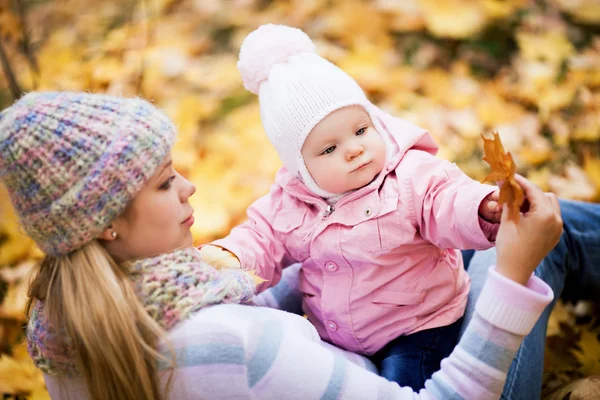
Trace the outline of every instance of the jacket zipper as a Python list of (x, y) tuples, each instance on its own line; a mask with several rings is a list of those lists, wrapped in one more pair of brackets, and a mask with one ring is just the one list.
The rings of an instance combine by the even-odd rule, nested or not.
[[(332, 205), (328, 205), (325, 212), (324, 216), (322, 218), (321, 222), (325, 221), (335, 210), (335, 209)], [(321, 224), (319, 223), (320, 224), (316, 224), (314, 228), (303, 238), (303, 242), (304, 242), (314, 234), (314, 233)]]

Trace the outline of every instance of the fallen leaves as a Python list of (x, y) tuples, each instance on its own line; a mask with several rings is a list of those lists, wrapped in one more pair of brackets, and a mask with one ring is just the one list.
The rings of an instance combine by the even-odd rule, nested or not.
[(506, 153), (499, 136), (495, 131), (491, 140), (482, 135), (484, 143), (484, 155), (483, 160), (487, 162), (491, 168), (491, 172), (485, 179), (486, 181), (501, 182), (499, 198), (499, 203), (508, 205), (509, 215), (509, 219), (518, 222), (520, 213), (520, 208), (524, 200), (524, 196), (523, 191), (514, 178), (516, 170), (516, 167), (513, 159), (511, 153)]
[(12, 357), (5, 354), (0, 354), (0, 394), (7, 396), (10, 394), (14, 395), (20, 395), (29, 400), (50, 400), (50, 397), (46, 391), (43, 377), (40, 371), (34, 366), (27, 353), (25, 346), (22, 344), (14, 347)]
[[(276, 170), (281, 164), (262, 127), (256, 97), (244, 90), (235, 64), (242, 39), (260, 24), (270, 22), (302, 27), (316, 43), (319, 52), (352, 75), (379, 107), (428, 129), (440, 147), (439, 156), (456, 162), (470, 176), (481, 181), (487, 168), (481, 158), (480, 132), (499, 131), (503, 141), (494, 159), (500, 172), (491, 178), (507, 181), (500, 195), (510, 203), (518, 203), (518, 194), (509, 182), (517, 163), (520, 173), (544, 188), (564, 197), (600, 201), (600, 149), (596, 148), (600, 137), (600, 34), (592, 25), (600, 22), (600, 7), (597, 0), (435, 0), (163, 0), (125, 3), (121, 0), (29, 1), (28, 29), (40, 70), (37, 74), (19, 49), (23, 26), (10, 0), (0, 0), (0, 35), (19, 84), (25, 89), (94, 91), (126, 96), (144, 95), (166, 111), (179, 127), (179, 139), (173, 149), (175, 166), (199, 189), (190, 201), (199, 216), (191, 229), (197, 245), (226, 235), (232, 227), (245, 219), (246, 207), (270, 188)], [(21, 277), (13, 279), (27, 261), (39, 257), (39, 250), (21, 233), (5, 192), (0, 197), (0, 270), (0, 293), (0, 346), (9, 350), (20, 338), (25, 284)], [(0, 109), (12, 102), (8, 81), (0, 72)], [(512, 156), (510, 163), (500, 156), (506, 149)], [(573, 370), (567, 356), (558, 360)], [(14, 365), (2, 355), (3, 366)], [(26, 371), (15, 366), (16, 375)], [(588, 152), (572, 151), (583, 146)], [(579, 342), (580, 338), (561, 339)]]
[(600, 371), (600, 322), (598, 318), (597, 307), (592, 304), (580, 302), (575, 307), (558, 302), (555, 307), (548, 328), (544, 366), (544, 384), (541, 398), (555, 400), (573, 399), (584, 400), (596, 399), (600, 393), (600, 382), (598, 378)]

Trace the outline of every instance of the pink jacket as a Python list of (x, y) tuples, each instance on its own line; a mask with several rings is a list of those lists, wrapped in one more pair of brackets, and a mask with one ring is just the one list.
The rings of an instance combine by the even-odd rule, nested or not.
[(281, 168), (269, 193), (256, 201), (248, 210), (248, 221), (233, 229), (226, 238), (211, 243), (229, 250), (239, 258), (244, 269), (255, 269), (258, 275), (268, 280), (259, 290), (275, 285), (280, 280), (282, 268), (301, 261), (300, 288), (303, 293), (303, 309), (323, 339), (350, 351), (370, 355), (398, 336), (450, 324), (462, 316), (465, 308), (470, 282), (464, 269), (459, 249), (485, 249), (493, 245), (488, 239), (497, 227), (478, 218), (478, 205), (495, 187), (481, 184), (469, 178), (452, 163), (435, 157), (437, 147), (427, 132), (416, 126), (378, 110), (377, 117), (392, 138), (396, 147), (384, 170), (371, 184), (344, 197), (332, 208), (322, 199), (313, 194), (297, 179)]

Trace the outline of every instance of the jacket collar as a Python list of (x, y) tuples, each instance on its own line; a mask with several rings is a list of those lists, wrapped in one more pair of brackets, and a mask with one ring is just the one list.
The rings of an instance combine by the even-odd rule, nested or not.
[[(346, 202), (369, 193), (379, 187), (387, 174), (396, 169), (406, 152), (411, 149), (426, 151), (433, 155), (437, 153), (438, 148), (430, 134), (425, 130), (405, 120), (392, 116), (371, 104), (369, 111), (375, 127), (380, 134), (385, 135), (390, 139), (385, 142), (391, 143), (392, 149), (388, 160), (381, 173), (370, 184), (343, 197), (339, 202)], [(306, 203), (318, 205), (327, 205), (326, 201), (312, 193), (297, 177), (290, 174), (284, 166), (276, 173), (275, 182), (288, 194)]]

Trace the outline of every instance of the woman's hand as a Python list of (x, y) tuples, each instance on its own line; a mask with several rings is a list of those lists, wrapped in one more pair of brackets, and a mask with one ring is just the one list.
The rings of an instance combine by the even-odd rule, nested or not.
[(551, 193), (544, 193), (539, 187), (520, 175), (515, 175), (515, 179), (524, 190), (528, 209), (522, 212), (518, 223), (508, 219), (508, 206), (504, 205), (500, 227), (496, 238), (497, 258), (497, 264), (496, 269), (499, 273), (520, 284), (526, 284), (532, 273), (545, 256), (551, 251), (558, 242), (562, 234), (563, 226), (559, 204), (555, 195)]

